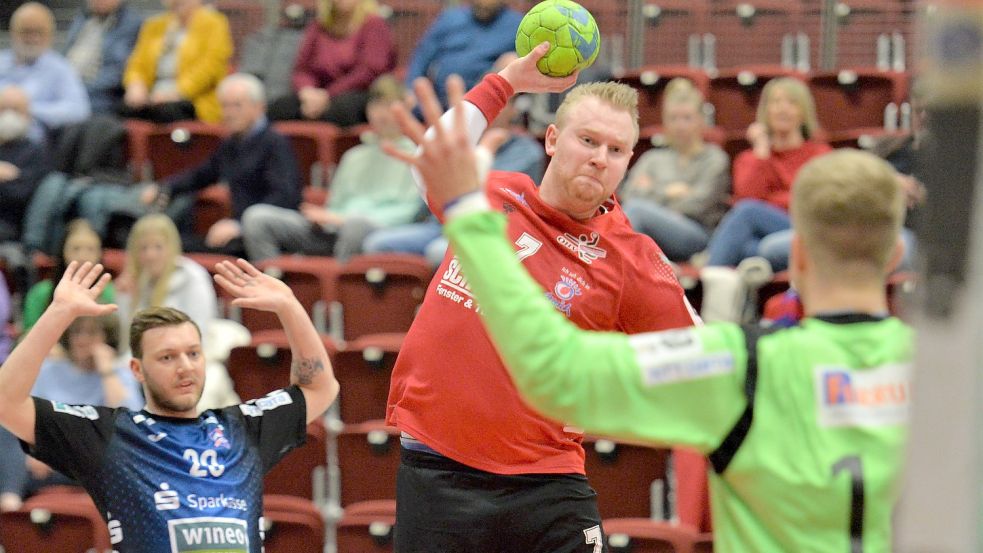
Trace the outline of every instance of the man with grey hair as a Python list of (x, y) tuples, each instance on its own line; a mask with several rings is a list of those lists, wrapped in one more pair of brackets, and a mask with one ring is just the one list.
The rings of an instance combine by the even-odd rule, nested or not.
[(25, 91), (30, 101), (30, 113), (34, 120), (28, 135), (33, 139), (45, 138), (46, 131), (56, 130), (66, 125), (83, 121), (90, 116), (90, 105), (87, 93), (77, 73), (61, 55), (51, 49), (55, 27), (54, 18), (49, 8), (37, 2), (29, 2), (19, 7), (13, 14), (10, 23), (12, 48), (0, 51), (0, 87), (7, 85), (17, 85)]
[[(148, 185), (142, 192), (141, 200), (145, 204), (171, 205), (167, 211), (178, 223), (186, 250), (219, 252), (234, 255), (242, 254), (240, 217), (249, 206), (265, 204), (296, 210), (301, 201), (301, 180), (296, 158), (288, 140), (273, 129), (265, 115), (265, 93), (262, 83), (252, 75), (238, 73), (226, 77), (219, 85), (217, 93), (222, 112), (222, 123), (231, 134), (202, 165), (169, 178), (158, 184)], [(232, 203), (232, 217), (215, 222), (203, 238), (190, 234), (191, 206), (196, 192), (216, 182), (229, 187)]]

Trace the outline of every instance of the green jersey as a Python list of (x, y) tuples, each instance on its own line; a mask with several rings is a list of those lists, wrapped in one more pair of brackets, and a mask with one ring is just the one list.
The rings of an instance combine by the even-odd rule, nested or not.
[(537, 284), (523, 271), (504, 235), (504, 217), (492, 212), (461, 215), (448, 223), (445, 230), (466, 273), (489, 331), (523, 398), (546, 415), (596, 434), (657, 444), (692, 446), (708, 456), (714, 468), (709, 479), (717, 552), (888, 552), (891, 548), (891, 513), (897, 500), (907, 432), (910, 368), (913, 355), (913, 330), (895, 318), (847, 315), (805, 319), (801, 326), (756, 336), (759, 332), (728, 323), (642, 335), (582, 331), (566, 321), (550, 304)]

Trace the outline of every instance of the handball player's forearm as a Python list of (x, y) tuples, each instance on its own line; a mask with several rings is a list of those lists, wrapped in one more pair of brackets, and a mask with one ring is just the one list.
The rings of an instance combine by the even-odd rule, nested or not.
[(303, 389), (308, 403), (308, 421), (312, 420), (324, 412), (337, 396), (339, 386), (334, 374), (324, 343), (303, 307), (295, 298), (277, 312), (291, 349), (292, 360), (291, 365), (291, 383)]

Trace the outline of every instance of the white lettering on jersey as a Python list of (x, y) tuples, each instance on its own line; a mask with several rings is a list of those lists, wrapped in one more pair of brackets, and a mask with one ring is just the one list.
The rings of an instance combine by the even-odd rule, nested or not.
[(99, 416), (98, 413), (94, 407), (87, 405), (69, 405), (61, 402), (51, 401), (53, 411), (91, 420), (98, 420)]
[(858, 426), (862, 427), (899, 425), (908, 421), (910, 398), (910, 378), (911, 368), (909, 364), (890, 364), (868, 369), (854, 370), (839, 367), (821, 366), (814, 369), (814, 385), (819, 424), (824, 427)]
[(163, 482), (160, 486), (161, 491), (156, 492), (154, 495), (154, 500), (157, 510), (160, 511), (175, 510), (180, 508), (180, 501), (178, 492), (175, 490), (171, 490), (169, 484)]
[(245, 416), (256, 417), (262, 416), (264, 411), (274, 410), (278, 407), (291, 404), (293, 401), (289, 393), (284, 390), (278, 390), (268, 394), (265, 397), (253, 400), (239, 405), (240, 410)]
[(199, 551), (220, 551), (228, 553), (246, 553), (250, 550), (249, 545), (249, 540), (246, 521), (237, 519), (220, 517), (199, 517), (195, 518), (168, 520), (168, 528), (172, 553), (189, 553)]
[(582, 531), (585, 536), (586, 544), (594, 546), (592, 552), (593, 553), (601, 553), (603, 550), (603, 538), (600, 526), (596, 525)]
[(679, 329), (661, 332), (638, 334), (629, 337), (629, 342), (635, 351), (636, 358), (641, 368), (643, 382), (650, 386), (662, 385), (677, 382), (695, 380), (734, 372), (734, 359), (731, 352), (705, 353), (698, 334), (691, 329)]
[(218, 455), (214, 449), (208, 449), (204, 451), (199, 455), (194, 449), (186, 449), (183, 453), (183, 458), (187, 460), (191, 463), (189, 474), (194, 477), (203, 478), (210, 476), (217, 478), (224, 474), (225, 466), (218, 462)]

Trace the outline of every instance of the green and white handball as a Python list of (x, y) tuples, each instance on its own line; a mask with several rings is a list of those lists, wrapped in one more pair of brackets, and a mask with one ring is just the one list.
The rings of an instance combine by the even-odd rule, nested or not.
[(596, 60), (600, 47), (600, 32), (594, 19), (589, 11), (577, 3), (570, 0), (544, 0), (529, 10), (520, 22), (515, 41), (516, 51), (519, 56), (524, 56), (541, 43), (547, 41), (551, 46), (549, 51), (538, 63), (538, 68), (543, 74), (555, 77), (565, 77), (576, 71), (590, 66)]

